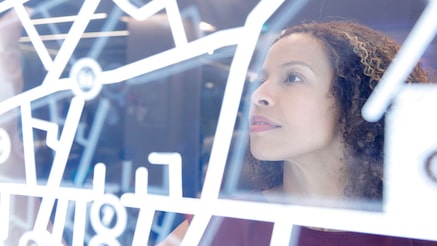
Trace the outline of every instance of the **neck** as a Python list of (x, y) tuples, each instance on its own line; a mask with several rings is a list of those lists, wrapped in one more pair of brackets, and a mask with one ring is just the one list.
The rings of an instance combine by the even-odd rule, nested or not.
[(346, 183), (345, 177), (346, 177), (345, 169), (343, 163), (340, 159), (315, 163), (306, 163), (284, 162), (284, 167), (283, 188), (285, 193), (290, 195), (291, 198), (306, 201), (311, 203), (314, 202), (323, 204), (333, 202), (338, 202), (344, 200), (344, 190)]

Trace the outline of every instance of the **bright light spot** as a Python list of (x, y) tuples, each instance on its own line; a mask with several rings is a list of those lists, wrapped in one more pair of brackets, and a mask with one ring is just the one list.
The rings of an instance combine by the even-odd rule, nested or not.
[(212, 82), (206, 82), (205, 85), (206, 88), (210, 89), (214, 87), (214, 83)]
[(206, 22), (203, 22), (203, 21), (199, 23), (199, 26), (200, 30), (204, 31), (205, 32), (212, 32), (216, 31), (217, 28), (214, 26)]

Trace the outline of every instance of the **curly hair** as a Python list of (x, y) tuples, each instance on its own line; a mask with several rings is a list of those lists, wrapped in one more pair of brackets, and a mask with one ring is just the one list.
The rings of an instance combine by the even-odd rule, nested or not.
[[(361, 109), (393, 59), (400, 47), (396, 42), (385, 34), (358, 23), (347, 21), (333, 21), (322, 23), (316, 22), (306, 23), (284, 30), (277, 40), (295, 33), (306, 33), (321, 41), (327, 54), (334, 71), (334, 77), (331, 87), (331, 91), (340, 110), (339, 125), (344, 139), (345, 151), (344, 161), (347, 165), (348, 183), (344, 191), (346, 196), (354, 198), (377, 200), (382, 198), (383, 179), (384, 139), (384, 117), (376, 122), (368, 122), (361, 116)], [(257, 161), (249, 153), (247, 161), (252, 168), (252, 177), (260, 189), (267, 189), (282, 184), (282, 162), (271, 162)], [(407, 83), (428, 82), (427, 73), (417, 64), (408, 78)]]

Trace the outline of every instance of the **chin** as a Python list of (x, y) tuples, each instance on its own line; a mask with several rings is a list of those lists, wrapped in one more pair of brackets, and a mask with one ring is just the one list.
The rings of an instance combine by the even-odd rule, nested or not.
[(279, 159), (275, 158), (271, 158), (273, 157), (265, 154), (266, 153), (262, 153), (255, 151), (251, 150), (252, 156), (256, 159), (260, 161), (279, 161)]
[(270, 148), (266, 148), (266, 146), (263, 147), (261, 144), (261, 146), (253, 144), (250, 144), (250, 151), (253, 157), (258, 160), (263, 161), (279, 161), (283, 159), (279, 159), (278, 156), (276, 156), (272, 155), (272, 149)]

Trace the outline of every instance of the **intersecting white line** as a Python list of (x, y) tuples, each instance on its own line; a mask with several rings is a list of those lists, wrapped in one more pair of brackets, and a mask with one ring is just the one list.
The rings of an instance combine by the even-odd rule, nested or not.
[(267, 20), (284, 1), (282, 0), (264, 0), (259, 3), (248, 16), (244, 28), (241, 33), (240, 39), (231, 65), (224, 95), (223, 103), (221, 108), (210, 159), (208, 170), (206, 175), (201, 197), (203, 199), (214, 200), (218, 198), (221, 182), (233, 132), (238, 110), (249, 65), (251, 59), (255, 50), (256, 44), (263, 25)]
[(107, 84), (118, 83), (156, 70), (199, 56), (203, 54), (207, 54), (209, 51), (228, 46), (237, 44), (241, 40), (242, 36), (241, 35), (243, 28), (234, 28), (212, 34), (203, 38), (198, 39), (187, 44), (181, 48), (177, 47), (143, 59), (133, 62), (122, 67), (111, 70), (105, 71), (101, 73), (101, 79), (103, 84)]
[(149, 154), (148, 160), (151, 164), (160, 165), (168, 165), (169, 196), (176, 197), (182, 197), (182, 156), (178, 153), (161, 153), (153, 152)]
[[(283, 0), (265, 0), (258, 3), (248, 16), (245, 25), (241, 32), (242, 37), (239, 41), (231, 66), (223, 98), (222, 108), (221, 108), (209, 163), (200, 199), (209, 203), (207, 207), (211, 206), (217, 200), (223, 175), (232, 135), (240, 101), (249, 64), (255, 50), (256, 44), (263, 25), (283, 2)], [(201, 239), (202, 235), (201, 231), (205, 231), (212, 214), (204, 212), (196, 215), (191, 222), (190, 226), (181, 245), (198, 245)]]
[[(149, 228), (154, 210), (171, 211), (196, 214), (182, 244), (189, 245), (198, 243), (207, 223), (212, 215), (276, 222), (271, 241), (286, 243), (286, 232), (290, 233), (292, 222), (297, 224), (374, 233), (385, 233), (402, 236), (409, 235), (435, 239), (427, 228), (421, 228), (420, 232), (411, 232), (411, 224), (420, 224), (424, 218), (408, 214), (401, 217), (397, 214), (301, 207), (218, 199), (218, 194), (238, 108), (249, 60), (253, 53), (259, 32), (265, 20), (282, 4), (283, 0), (270, 1), (266, 0), (259, 3), (250, 14), (244, 27), (221, 31), (188, 43), (176, 1), (163, 1), (155, 0), (140, 8), (134, 6), (126, 0), (112, 0), (115, 4), (136, 19), (144, 19), (165, 8), (168, 12), (171, 29), (176, 46), (175, 48), (116, 69), (103, 72), (102, 79), (105, 84), (116, 83), (172, 65), (206, 53), (212, 50), (230, 45), (238, 45), (228, 80), (209, 167), (201, 199), (184, 198), (177, 192), (167, 197), (147, 194), (147, 169), (138, 168), (135, 182), (135, 194), (126, 193), (121, 199), (124, 205), (143, 209), (137, 225), (137, 230)], [(96, 165), (95, 173), (101, 175), (94, 177), (93, 190), (67, 189), (59, 187), (74, 137), (84, 105), (84, 100), (73, 98), (60, 141), (51, 135), (47, 140), (50, 148), (62, 142), (63, 148), (55, 148), (57, 151), (50, 176), (46, 186), (7, 184), (0, 184), (1, 196), (0, 213), (4, 214), (4, 197), (10, 193), (43, 197), (43, 201), (34, 229), (44, 230), (53, 207), (54, 197), (77, 200), (73, 245), (82, 245), (84, 237), (82, 228), (85, 224), (86, 202), (95, 199), (96, 193), (104, 193), (104, 164)], [(77, 20), (73, 25), (55, 60), (56, 66), (51, 66), (52, 60), (47, 57), (45, 49), (28, 16), (22, 4), (27, 1), (7, 0), (0, 4), (0, 11), (15, 7), (25, 28), (32, 33), (31, 38), (44, 65), (49, 71), (42, 85), (0, 103), (0, 115), (21, 105), (24, 114), (23, 121), (32, 123), (34, 127), (54, 134), (57, 126), (32, 118), (30, 111), (30, 102), (61, 90), (71, 89), (72, 80), (59, 78), (97, 7), (100, 1), (84, 1)], [(433, 28), (437, 30), (437, 20), (429, 14), (437, 12), (437, 0), (431, 0), (409, 37), (415, 37), (416, 26), (420, 33), (428, 33), (422, 30), (425, 24), (434, 23)], [(34, 173), (26, 168), (27, 182), (32, 181)], [(337, 219), (344, 217), (358, 221), (358, 225), (351, 225), (349, 221)], [(403, 49), (418, 55), (411, 48), (406, 41)], [(145, 238), (134, 237), (134, 242), (140, 242)], [(268, 210), (268, 213), (259, 213), (260, 210)], [(0, 228), (1, 234), (6, 228)], [(60, 204), (61, 211), (65, 204)], [(430, 33), (426, 39), (432, 38)], [(419, 47), (424, 50), (426, 45)], [(396, 67), (389, 69), (400, 70)], [(57, 227), (56, 232), (62, 231)]]
[[(52, 167), (47, 183), (47, 189), (53, 189), (60, 186), (61, 181), (64, 173), (68, 158), (74, 138), (76, 130), (80, 120), (85, 103), (84, 100), (78, 97), (74, 97), (71, 102), (65, 124), (63, 128), (62, 134), (59, 141), (63, 143), (63, 148), (61, 148), (57, 151), (53, 161)], [(54, 203), (54, 197), (48, 196), (49, 197), (44, 197), (41, 203), (40, 210), (37, 216), (34, 228), (40, 230), (40, 228), (45, 228), (45, 225), (49, 222), (50, 214), (52, 210)]]
[(84, 150), (80, 159), (74, 183), (77, 187), (83, 185), (87, 175), (87, 171), (91, 164), (92, 158), (94, 153), (97, 146), (98, 141), (105, 122), (106, 118), (111, 106), (109, 99), (102, 99), (99, 104), (97, 109), (97, 113), (95, 114), (94, 118), (89, 135), (86, 141), (81, 141), (83, 142)]
[(47, 132), (46, 141), (46, 145), (56, 151), (57, 150), (59, 149), (59, 143), (58, 138), (59, 126), (55, 123), (44, 120), (37, 119), (35, 118), (31, 118), (33, 119), (28, 119), (31, 124), (32, 127), (38, 129), (42, 130)]
[[(114, 33), (113, 29), (117, 24), (119, 21), (119, 19), (122, 15), (122, 11), (120, 8), (114, 7), (108, 15), (108, 18), (105, 23), (101, 31), (99, 32), (107, 33), (111, 32)], [(101, 37), (101, 36), (95, 41), (93, 45), (90, 49), (88, 55), (89, 58), (95, 59), (100, 55), (103, 50), (106, 43), (110, 36), (108, 35)], [(128, 31), (125, 31), (125, 34), (128, 35)], [(117, 32), (118, 34), (122, 34), (123, 33)]]
[(153, 0), (148, 3), (142, 7), (138, 8), (131, 3), (127, 0), (113, 0), (113, 2), (125, 12), (137, 20), (144, 20), (155, 14), (161, 10), (165, 8), (165, 3), (169, 0)]
[(279, 216), (275, 221), (275, 222), (272, 233), (270, 244), (275, 246), (278, 245), (285, 245), (289, 246), (290, 239), (293, 232), (293, 225), (291, 221), (287, 218), (283, 219), (285, 218), (283, 216)]
[(74, 51), (77, 45), (81, 39), (81, 37), (93, 16), (101, 0), (97, 0), (89, 1), (84, 1), (84, 2), (77, 16), (76, 20), (71, 27), (69, 34), (66, 39), (65, 39), (56, 56), (54, 62), (56, 66), (49, 70), (42, 84), (56, 84)]
[(51, 94), (65, 90), (71, 89), (72, 87), (73, 80), (68, 78), (66, 79), (60, 79), (58, 83), (47, 85), (41, 85), (32, 89), (26, 91), (15, 96), (0, 102), (0, 115), (1, 115), (9, 111), (21, 106), (21, 105), (26, 103), (30, 103), (35, 100), (43, 98)]
[(186, 45), (188, 41), (187, 39), (186, 32), (184, 28), (183, 20), (176, 0), (167, 0), (166, 10), (167, 12), (168, 19), (171, 29), (176, 47), (180, 47)]
[[(46, 185), (32, 185), (12, 183), (0, 183), (0, 190), (3, 192), (0, 194), (10, 194), (23, 196), (30, 197), (42, 197), (40, 198), (49, 197), (55, 197), (60, 199), (73, 200), (79, 200), (88, 202), (93, 200), (99, 195), (96, 191), (88, 189), (82, 188), (56, 187), (48, 189)], [(45, 225), (42, 227), (45, 228)]]
[(24, 5), (20, 4), (16, 4), (15, 7), (16, 12), (20, 19), (22, 24), (28, 35), (32, 43), (34, 48), (38, 55), (42, 63), (46, 70), (50, 70), (52, 68), (53, 62), (52, 58), (51, 58), (49, 53), (42, 40), (30, 19), (29, 15), (24, 6)]
[[(124, 193), (121, 198), (122, 204), (128, 207), (135, 207), (139, 208), (144, 207), (151, 209), (187, 214), (195, 214), (194, 218), (207, 218), (206, 223), (209, 223), (208, 215), (213, 215), (227, 217), (261, 221), (273, 222), (280, 221), (279, 230), (287, 228), (291, 228), (292, 224), (349, 231), (377, 234), (384, 234), (403, 237), (420, 238), (432, 240), (437, 240), (437, 235), (432, 232), (436, 229), (431, 225), (423, 222), (434, 217), (422, 213), (420, 217), (413, 213), (400, 215), (391, 213), (377, 212), (331, 208), (311, 207), (307, 206), (256, 202), (239, 200), (219, 199), (213, 202), (201, 199), (184, 197), (182, 198), (174, 198), (166, 196), (150, 194), (146, 195), (137, 195), (133, 193)], [(190, 228), (187, 233), (191, 231), (201, 235), (205, 228), (199, 226), (192, 230), (191, 223)], [(183, 242), (187, 245), (192, 245), (192, 239), (184, 238)], [(351, 221), (355, 221), (360, 223), (351, 223)], [(414, 230), (411, 229), (414, 224)]]

